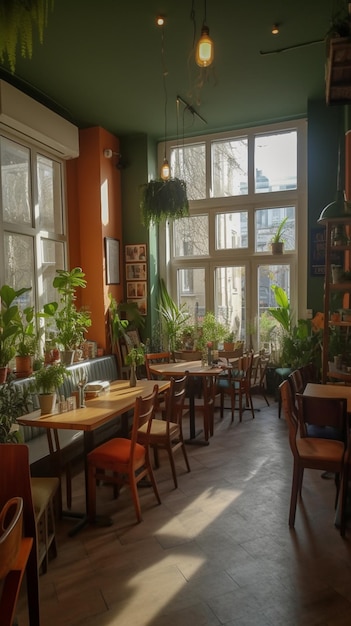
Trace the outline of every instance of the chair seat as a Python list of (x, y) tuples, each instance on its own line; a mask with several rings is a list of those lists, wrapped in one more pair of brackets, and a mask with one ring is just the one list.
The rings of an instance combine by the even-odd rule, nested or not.
[[(167, 433), (167, 422), (162, 420), (157, 419), (153, 419), (151, 423), (150, 435), (150, 443), (152, 443), (152, 439), (154, 436), (161, 437), (166, 437)], [(171, 437), (179, 433), (179, 429), (177, 424), (169, 423), (169, 433)], [(147, 425), (143, 425), (138, 431), (138, 439), (141, 434), (140, 441), (141, 441), (143, 435), (146, 435)]]
[(299, 454), (301, 458), (306, 459), (312, 458), (314, 462), (317, 462), (319, 458), (323, 464), (322, 470), (327, 462), (334, 463), (338, 462), (342, 463), (345, 450), (344, 442), (319, 438), (307, 437), (296, 440), (296, 443)]
[[(109, 465), (112, 469), (116, 463), (127, 464), (129, 463), (131, 452), (131, 440), (124, 438), (114, 438), (102, 444), (89, 453), (88, 458), (89, 462), (97, 467), (103, 467), (107, 469)], [(145, 449), (143, 445), (136, 443), (134, 451), (134, 455), (135, 461), (143, 459), (145, 455)]]

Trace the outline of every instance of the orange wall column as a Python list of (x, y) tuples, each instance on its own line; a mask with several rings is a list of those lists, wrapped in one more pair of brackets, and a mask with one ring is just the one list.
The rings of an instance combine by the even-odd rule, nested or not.
[[(87, 285), (86, 289), (79, 290), (79, 299), (78, 306), (86, 307), (91, 313), (92, 325), (88, 332), (87, 338), (95, 341), (106, 351), (109, 347), (107, 320), (107, 314), (109, 302), (108, 296), (110, 292), (118, 302), (123, 301), (123, 255), (120, 171), (115, 166), (115, 158), (108, 159), (103, 155), (104, 149), (108, 148), (117, 153), (119, 152), (119, 141), (115, 136), (101, 128), (95, 127), (79, 131), (80, 157), (67, 163), (67, 193), (69, 248), (69, 267), (81, 266), (86, 275)], [(105, 237), (119, 240), (119, 262), (120, 284), (107, 285), (106, 280)]]

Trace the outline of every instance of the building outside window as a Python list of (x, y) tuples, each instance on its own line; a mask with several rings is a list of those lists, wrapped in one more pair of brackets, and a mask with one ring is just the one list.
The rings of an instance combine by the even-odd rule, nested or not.
[(22, 306), (34, 305), (37, 310), (41, 309), (44, 303), (58, 298), (52, 284), (56, 270), (66, 267), (66, 250), (67, 246), (64, 205), (64, 162), (31, 144), (0, 131), (1, 211), (1, 224), (0, 228), (3, 242), (0, 268), (1, 272), (1, 284), (8, 284), (17, 290), (24, 287), (32, 287), (31, 291), (26, 294)]
[[(303, 230), (307, 230), (306, 215), (306, 121), (300, 120), (293, 123), (254, 128), (239, 132), (191, 139), (168, 143), (171, 174), (186, 181), (190, 207), (190, 216), (169, 223), (164, 230), (164, 247), (170, 252), (168, 257), (160, 250), (160, 258), (165, 260), (164, 273), (169, 275), (169, 286), (173, 296), (180, 303), (186, 303), (194, 321), (201, 318), (206, 311), (214, 311), (218, 319), (227, 323), (239, 339), (258, 348), (275, 343), (274, 322), (267, 313), (268, 308), (275, 305), (272, 285), (279, 285), (286, 289), (297, 316), (306, 304), (306, 280), (299, 278), (299, 265), (306, 267), (306, 246), (297, 242), (304, 242)], [(284, 234), (285, 250), (283, 256), (272, 256), (270, 242), (279, 224), (287, 216)]]

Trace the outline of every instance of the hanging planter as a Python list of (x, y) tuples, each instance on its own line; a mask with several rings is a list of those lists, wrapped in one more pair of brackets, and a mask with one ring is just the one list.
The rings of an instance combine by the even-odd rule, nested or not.
[(44, 29), (47, 25), (49, 9), (53, 10), (54, 0), (3, 0), (0, 4), (0, 59), (1, 63), (8, 61), (11, 72), (15, 73), (17, 47), (19, 44), (21, 57), (31, 59), (32, 55), (33, 41), (33, 36), (37, 30), (40, 43), (43, 44), (43, 39)]
[(151, 222), (159, 223), (168, 219), (177, 219), (189, 215), (189, 206), (186, 189), (186, 182), (175, 177), (165, 181), (160, 179), (156, 180), (152, 180), (141, 187), (141, 197), (140, 206), (142, 214), (142, 221), (145, 226), (149, 226)]

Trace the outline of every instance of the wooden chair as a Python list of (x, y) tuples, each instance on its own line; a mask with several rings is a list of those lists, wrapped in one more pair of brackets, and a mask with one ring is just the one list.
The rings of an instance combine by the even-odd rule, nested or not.
[(296, 395), (299, 393), (303, 393), (305, 386), (302, 378), (301, 371), (298, 369), (292, 371), (289, 375), (287, 380), (288, 380), (291, 387), (293, 397), (293, 401), (296, 409), (297, 411), (297, 402)]
[[(294, 528), (298, 493), (301, 497), (304, 468), (334, 472), (336, 476), (336, 495), (335, 506), (336, 506), (339, 490), (339, 482), (338, 478), (343, 472), (345, 452), (349, 443), (349, 433), (346, 408), (346, 400), (341, 398), (322, 398), (297, 395), (298, 409), (298, 415), (295, 409), (291, 387), (289, 381), (285, 380), (281, 384), (279, 389), (281, 394), (283, 411), (289, 428), (289, 442), (294, 461), (289, 517), (289, 527)], [(332, 426), (340, 431), (344, 437), (344, 441), (340, 441), (306, 436), (305, 424), (307, 420), (320, 426)]]
[[(151, 447), (157, 450), (161, 448), (166, 450), (168, 454), (175, 488), (179, 487), (178, 486), (176, 471), (174, 460), (174, 455), (178, 448), (182, 450), (188, 473), (191, 471), (184, 443), (182, 428), (182, 416), (186, 390), (187, 376), (177, 379), (171, 378), (171, 383), (166, 395), (166, 407), (165, 420), (159, 419), (152, 419), (149, 433), (146, 425), (141, 426), (138, 431), (138, 442), (146, 446), (148, 442)], [(158, 455), (156, 454), (156, 464), (158, 464)]]
[(0, 515), (0, 586), (1, 590), (0, 595), (0, 604), (1, 626), (13, 626), (17, 602), (23, 578), (33, 543), (33, 538), (22, 538), (23, 512), (23, 500), (20, 496), (9, 499), (2, 509)]
[(250, 392), (251, 396), (256, 394), (261, 395), (264, 399), (268, 407), (269, 406), (269, 402), (266, 395), (266, 373), (268, 362), (268, 358), (264, 357), (260, 355), (255, 355), (253, 358), (250, 386)]
[(234, 369), (230, 366), (222, 366), (226, 372), (226, 376), (219, 375), (217, 379), (217, 389), (221, 395), (220, 404), (220, 412), (221, 418), (223, 417), (224, 403), (224, 396), (229, 395), (231, 399), (231, 407), (232, 423), (234, 420), (234, 413), (236, 402), (236, 397), (238, 397), (239, 407), (239, 421), (242, 422), (243, 404), (243, 400), (245, 400), (245, 408), (250, 408), (253, 419), (255, 416), (250, 389), (251, 374), (253, 359), (253, 353), (244, 356), (239, 360), (238, 367)]
[(44, 574), (47, 570), (50, 556), (54, 558), (57, 556), (57, 548), (55, 526), (55, 520), (54, 499), (59, 487), (59, 479), (56, 477), (31, 477), (31, 483), (32, 495), (36, 521), (37, 530), (38, 560), (38, 566)]
[[(95, 522), (96, 514), (96, 482), (100, 480), (106, 483), (110, 483), (118, 487), (126, 484), (130, 487), (138, 522), (142, 522), (142, 517), (137, 485), (144, 478), (148, 476), (159, 504), (161, 502), (149, 457), (148, 440), (159, 386), (155, 385), (152, 394), (145, 398), (140, 397), (136, 398), (131, 438), (113, 438), (99, 446), (89, 453), (87, 458), (88, 464), (88, 515), (91, 522)], [(138, 430), (145, 424), (146, 427), (145, 445), (138, 442)], [(107, 470), (113, 475), (106, 475)]]
[(153, 380), (157, 379), (157, 375), (154, 375), (150, 370), (150, 364), (155, 363), (169, 363), (171, 358), (171, 353), (166, 351), (165, 352), (153, 353), (145, 353), (145, 364), (147, 376), (148, 380)]
[(24, 535), (31, 539), (32, 544), (29, 553), (26, 571), (28, 606), (29, 622), (31, 626), (40, 626), (39, 589), (39, 583), (36, 521), (32, 496), (28, 448), (25, 444), (1, 444), (0, 449), (0, 507), (3, 507), (14, 496), (23, 498), (23, 523)]

